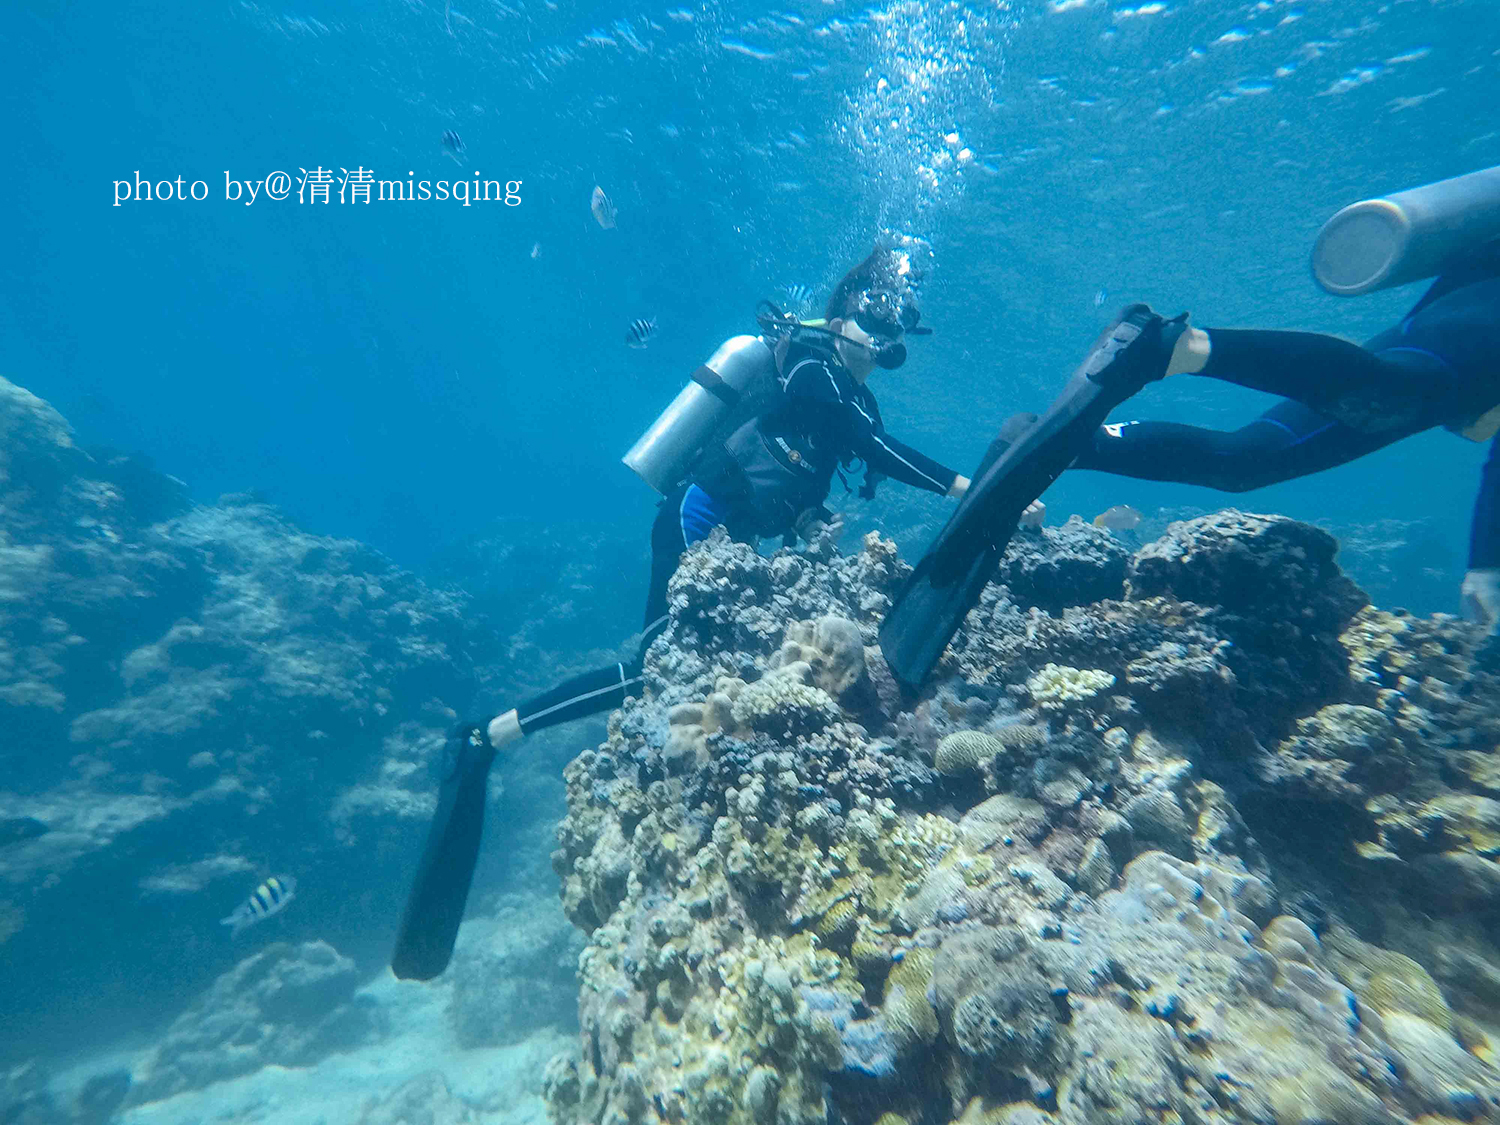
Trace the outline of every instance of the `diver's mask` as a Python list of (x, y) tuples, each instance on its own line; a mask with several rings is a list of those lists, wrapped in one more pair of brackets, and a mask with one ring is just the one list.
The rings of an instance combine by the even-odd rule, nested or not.
[(919, 327), (920, 312), (909, 298), (901, 297), (888, 290), (870, 290), (861, 294), (852, 317), (861, 330), (873, 340), (867, 347), (872, 352), (874, 364), (884, 369), (893, 370), (900, 367), (906, 360), (907, 352), (903, 339), (904, 334), (929, 335), (932, 329)]

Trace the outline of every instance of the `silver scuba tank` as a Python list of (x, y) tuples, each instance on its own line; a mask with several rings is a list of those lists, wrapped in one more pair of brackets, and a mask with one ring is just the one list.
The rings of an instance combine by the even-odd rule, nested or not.
[(1313, 276), (1324, 290), (1337, 296), (1355, 296), (1435, 276), (1452, 254), (1500, 236), (1500, 165), (1343, 208), (1325, 223), (1317, 237), (1312, 255)]
[(722, 343), (705, 364), (696, 370), (688, 383), (621, 460), (655, 490), (666, 495), (687, 476), (692, 464), (740, 402), (741, 394), (759, 377), (776, 378), (776, 366), (772, 349), (762, 337), (741, 334)]

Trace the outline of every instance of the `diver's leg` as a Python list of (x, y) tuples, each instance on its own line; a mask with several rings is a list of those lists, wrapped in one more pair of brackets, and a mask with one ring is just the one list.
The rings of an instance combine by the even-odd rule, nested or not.
[(1245, 426), (1228, 432), (1173, 423), (1146, 421), (1101, 426), (1073, 466), (1140, 479), (1194, 484), (1229, 492), (1244, 492), (1319, 472), (1356, 459), (1407, 435), (1395, 430), (1377, 435), (1367, 434), (1317, 413), (1300, 403), (1286, 399)]
[(1374, 393), (1406, 390), (1415, 375), (1411, 370), (1382, 359), (1360, 345), (1332, 336), (1303, 332), (1206, 328), (1207, 354), (1203, 366), (1195, 373), (1252, 389), (1306, 402), (1308, 394), (1336, 397), (1359, 391)]
[(1489, 441), (1500, 429), (1500, 278), (1492, 277), (1454, 289), (1423, 305), (1398, 327), (1368, 344), (1373, 349), (1389, 346), (1393, 357), (1408, 354), (1430, 355), (1444, 366), (1451, 402), (1445, 402), (1442, 423), (1473, 441)]
[(1391, 427), (1451, 424), (1476, 440), (1488, 440), (1500, 422), (1496, 414), (1472, 433), (1462, 428), (1500, 405), (1500, 278), (1489, 277), (1454, 289), (1419, 307), (1407, 319), (1361, 346), (1335, 337), (1312, 333), (1259, 330), (1187, 329), (1176, 343), (1166, 374), (1194, 373), (1297, 400), (1363, 430), (1378, 432)]
[(705, 537), (713, 525), (703, 526), (704, 519), (699, 512), (701, 505), (695, 502), (694, 492), (704, 495), (696, 486), (682, 486), (665, 496), (660, 503), (651, 533), (651, 569), (643, 625), (645, 635), (641, 648), (641, 655), (666, 626), (668, 609), (667, 591), (670, 580), (687, 546)]
[(1461, 593), (1464, 615), (1489, 629), (1492, 635), (1483, 658), (1487, 665), (1491, 658), (1500, 658), (1500, 436), (1492, 444), (1489, 458), (1483, 470), (1480, 489), (1475, 503), (1471, 533), (1469, 563)]
[(1413, 432), (1475, 414), (1494, 403), (1485, 401), (1484, 384), (1456, 366), (1405, 325), (1376, 336), (1364, 347), (1335, 337), (1311, 333), (1262, 330), (1208, 329), (1203, 333), (1208, 345), (1206, 360), (1195, 373), (1248, 388), (1291, 398), (1363, 432), (1385, 435), (1393, 431)]
[(652, 531), (652, 566), (643, 643), (635, 659), (582, 674), (484, 723), (461, 723), (449, 736), (438, 802), (399, 929), (391, 966), (397, 978), (428, 980), (442, 973), (448, 965), (464, 911), (482, 835), (488, 774), (500, 747), (538, 729), (620, 706), (628, 695), (639, 693), (645, 649), (667, 627), (667, 585), (685, 547), (711, 531), (717, 509), (710, 497), (686, 485), (662, 500)]
[(633, 659), (583, 673), (493, 719), (488, 732), (494, 745), (570, 720), (619, 707), (627, 696), (638, 692), (643, 676), (644, 657), (652, 642), (665, 630), (668, 622), (667, 588), (685, 549), (703, 539), (724, 520), (725, 508), (695, 484), (676, 489), (662, 500), (651, 533), (652, 561), (641, 643)]

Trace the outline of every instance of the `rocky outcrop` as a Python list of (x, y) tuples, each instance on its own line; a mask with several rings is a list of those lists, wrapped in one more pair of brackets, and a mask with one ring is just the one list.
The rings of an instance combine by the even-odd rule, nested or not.
[[(482, 925), (484, 936), (477, 939), (472, 930), (458, 948), (449, 973), (454, 983), (448, 1011), (456, 1042), (464, 1049), (516, 1043), (544, 1027), (571, 1023), (576, 1004), (576, 966), (583, 943), (579, 934), (556, 911), (555, 903), (538, 905), (527, 898), (506, 904)], [(470, 923), (476, 931), (480, 923)]]
[[(1329, 535), (1291, 520), (1229, 511), (1178, 525), (1131, 556), (1081, 523), (1023, 537), (919, 699), (890, 688), (873, 635), (904, 568), (875, 534), (847, 559), (820, 550), (763, 557), (718, 537), (690, 551), (671, 586), (672, 624), (647, 659), (647, 691), (611, 718), (608, 740), (567, 767), (569, 809), (554, 856), (568, 916), (590, 936), (580, 963), (581, 1049), (548, 1069), (547, 1094), (556, 1122), (858, 1123), (925, 1121), (1073, 1123), (1146, 1120), (1382, 1122), (1500, 1117), (1500, 950), (1495, 943), (1495, 762), (1500, 684), (1471, 659), (1478, 636), (1450, 620), (1421, 621), (1376, 612), (1338, 569)], [(866, 691), (829, 692), (805, 658), (809, 621), (833, 617), (863, 637)]]
[(331, 1052), (359, 1046), (379, 1030), (378, 1010), (354, 997), (359, 978), (354, 963), (323, 942), (309, 942), (295, 947), (279, 942), (248, 958), (223, 975), (170, 1026), (148, 1060), (138, 1067), (130, 1097), (132, 1103), (150, 1102), (257, 1070), (267, 1065), (310, 1066)]

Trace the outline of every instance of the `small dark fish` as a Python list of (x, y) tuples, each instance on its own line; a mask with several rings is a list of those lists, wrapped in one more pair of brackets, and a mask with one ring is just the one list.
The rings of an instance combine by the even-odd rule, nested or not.
[(1097, 515), (1092, 522), (1094, 526), (1114, 531), (1134, 530), (1142, 521), (1143, 517), (1141, 512), (1129, 505), (1116, 505)]
[(270, 877), (262, 884), (229, 916), (220, 920), (221, 924), (231, 926), (231, 937), (243, 929), (283, 910), (292, 900), (295, 894), (297, 882), (293, 876)]
[(466, 147), (462, 139), (455, 131), (447, 130), (442, 135), (442, 144), (447, 154), (460, 164), (464, 163), (463, 157), (466, 153)]
[(794, 311), (805, 311), (811, 306), (814, 295), (813, 290), (808, 286), (800, 284), (792, 284), (783, 287), (782, 291), (790, 304), (794, 307)]
[(634, 320), (630, 325), (625, 336), (626, 345), (633, 348), (645, 348), (650, 339), (657, 333), (657, 321), (654, 317), (649, 319), (641, 318)]
[(605, 230), (614, 229), (616, 225), (617, 211), (615, 206), (600, 186), (596, 185), (591, 196), (591, 211), (598, 224)]

